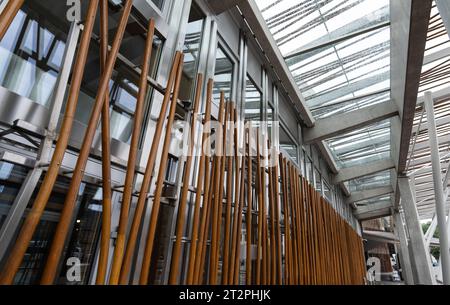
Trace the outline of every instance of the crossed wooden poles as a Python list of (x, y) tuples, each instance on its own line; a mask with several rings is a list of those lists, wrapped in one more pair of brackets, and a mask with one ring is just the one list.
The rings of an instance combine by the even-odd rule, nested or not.
[[(215, 146), (213, 155), (202, 150), (211, 146), (212, 131), (207, 128), (212, 121), (213, 80), (208, 79), (204, 118), (200, 113), (203, 78), (199, 73), (196, 82), (191, 121), (191, 129), (176, 222), (176, 239), (171, 255), (168, 284), (175, 284), (362, 284), (365, 273), (362, 240), (353, 229), (301, 175), (296, 165), (282, 155), (270, 156), (264, 153), (272, 147), (261, 135), (265, 133), (260, 127), (241, 130), (239, 123), (239, 111), (233, 102), (225, 100), (225, 95), (221, 91), (216, 122), (222, 127), (214, 130)], [(117, 238), (112, 258), (109, 280), (107, 276), (111, 225), (111, 179), (109, 101), (108, 87), (132, 6), (132, 0), (126, 0), (112, 45), (108, 52), (108, 11), (107, 0), (90, 0), (76, 59), (61, 129), (51, 161), (41, 187), (0, 275), (0, 285), (12, 283), (44, 210), (58, 175), (70, 136), (96, 15), (100, 6), (100, 48), (101, 76), (95, 102), (41, 280), (41, 284), (53, 284), (69, 230), (80, 186), (97, 126), (101, 116), (102, 143), (103, 207), (100, 251), (96, 284), (128, 284), (131, 266), (153, 176), (164, 125), (165, 132), (141, 267), (139, 284), (148, 284), (168, 156), (183, 68), (184, 54), (176, 52), (169, 75), (135, 210), (128, 233), (130, 216), (129, 212), (135, 183), (138, 144), (144, 117), (144, 106), (148, 89), (147, 77), (149, 69), (155, 25), (153, 19), (149, 22), (140, 78), (129, 155), (127, 165)], [(186, 219), (195, 137), (199, 118), (204, 126), (198, 142), (202, 144), (196, 181), (191, 230), (186, 234), (190, 240), (185, 276), (181, 277), (182, 238), (185, 234)], [(2, 38), (24, 1), (9, 1), (0, 17), (0, 39)]]

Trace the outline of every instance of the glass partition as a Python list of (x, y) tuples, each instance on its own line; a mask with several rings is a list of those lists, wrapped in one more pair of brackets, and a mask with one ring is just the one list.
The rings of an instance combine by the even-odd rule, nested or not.
[(213, 102), (217, 105), (219, 105), (220, 97), (220, 93), (223, 91), (225, 95), (225, 100), (229, 100), (232, 94), (234, 65), (230, 58), (225, 52), (221, 46), (219, 45), (216, 52), (215, 72), (214, 77)]

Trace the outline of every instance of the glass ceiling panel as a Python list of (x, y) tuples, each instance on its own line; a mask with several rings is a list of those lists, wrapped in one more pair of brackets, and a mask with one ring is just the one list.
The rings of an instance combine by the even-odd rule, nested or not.
[(356, 205), (359, 206), (364, 206), (377, 203), (391, 202), (392, 199), (390, 194), (386, 194), (388, 195), (384, 195), (373, 198), (360, 201), (356, 202)]
[[(260, 9), (300, 89), (316, 119), (326, 117), (327, 110), (325, 106), (335, 105), (328, 111), (334, 114), (336, 110), (342, 108), (338, 113), (342, 113), (371, 105), (370, 100), (374, 103), (389, 100), (389, 94), (384, 95), (382, 100), (376, 99), (367, 99), (362, 101), (357, 97), (389, 89), (390, 47), (389, 0), (337, 0), (279, 1), (257, 0)], [(315, 110), (320, 107), (320, 111)]]
[(450, 83), (450, 40), (440, 15), (435, 4), (434, 3), (431, 11), (424, 56), (424, 64), (423, 64), (418, 97), (422, 96), (424, 92), (429, 90), (436, 91), (448, 87)]
[[(255, 0), (305, 100), (315, 119), (322, 119), (390, 101), (390, 29), (389, 0)], [(364, 128), (353, 131), (325, 141), (329, 148), (339, 168), (349, 167), (390, 158), (390, 120), (385, 120)], [(390, 184), (390, 170), (350, 181), (346, 184), (351, 192)]]
[(390, 120), (385, 120), (370, 126), (347, 133), (333, 138), (326, 141), (339, 167), (348, 167), (390, 158)]
[(390, 185), (391, 181), (390, 182), (391, 176), (391, 170), (388, 170), (369, 175), (363, 177), (348, 181), (349, 192), (355, 192), (373, 189)]

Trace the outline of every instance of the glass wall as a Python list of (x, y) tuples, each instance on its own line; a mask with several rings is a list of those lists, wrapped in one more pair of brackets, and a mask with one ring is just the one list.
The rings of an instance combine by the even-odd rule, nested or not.
[[(145, 48), (146, 32), (144, 25), (140, 24), (137, 19), (131, 16), (128, 23), (120, 50), (120, 56), (117, 61), (109, 84), (111, 138), (129, 144), (131, 140), (131, 136), (138, 92), (138, 86), (140, 75), (133, 69), (136, 67), (141, 67)], [(98, 41), (93, 39), (90, 46), (89, 53), (85, 70), (77, 108), (75, 118), (81, 125), (87, 125), (89, 120), (92, 108), (96, 97), (100, 79), (100, 53)], [(150, 62), (149, 76), (153, 78), (157, 75), (158, 64), (163, 42), (156, 34), (153, 43), (152, 56)], [(115, 33), (115, 28), (118, 24), (118, 19), (120, 15), (116, 14), (110, 9), (109, 26), (114, 28), (109, 32)], [(144, 120), (148, 119), (147, 113), (153, 90), (150, 86), (147, 95), (147, 103), (144, 108), (145, 112)], [(98, 24), (94, 29), (94, 34), (99, 35)], [(110, 45), (114, 38), (114, 34), (108, 36)], [(97, 129), (101, 130), (100, 123)]]
[(187, 26), (185, 39), (183, 48), (184, 58), (184, 62), (182, 78), (179, 96), (180, 100), (191, 100), (193, 92), (195, 88), (199, 58), (200, 49), (201, 45), (204, 21), (205, 16), (197, 6), (193, 3), (191, 9)]
[(213, 101), (216, 105), (219, 105), (220, 97), (220, 93), (223, 91), (225, 95), (225, 99), (228, 100), (231, 98), (232, 94), (234, 65), (232, 61), (229, 56), (225, 53), (224, 49), (219, 45), (216, 52), (215, 72), (214, 76), (214, 80)]
[(17, 14), (0, 44), (0, 85), (20, 95), (28, 98), (49, 108), (54, 89), (61, 66), (69, 25), (65, 18), (65, 13), (61, 15), (57, 13), (66, 8), (65, 3), (58, 1), (54, 3), (52, 13), (43, 12), (44, 7), (48, 5), (48, 1), (26, 1)]
[(296, 143), (291, 137), (288, 133), (283, 126), (280, 126), (279, 136), (280, 140), (280, 149), (283, 153), (283, 151), (288, 154), (288, 155), (292, 160), (298, 164), (298, 148)]
[(257, 87), (252, 79), (247, 75), (246, 78), (246, 86), (245, 97), (244, 108), (245, 120), (252, 121), (262, 121), (262, 95), (260, 91)]

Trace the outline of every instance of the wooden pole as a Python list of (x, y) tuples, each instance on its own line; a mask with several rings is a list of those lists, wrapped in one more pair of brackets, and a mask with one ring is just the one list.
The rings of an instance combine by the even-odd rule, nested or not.
[[(212, 182), (215, 176), (209, 177), (215, 173), (214, 162), (213, 167), (210, 172), (211, 162), (211, 158), (205, 154), (210, 153), (211, 145), (209, 137), (212, 131), (204, 129), (205, 136), (203, 139), (202, 151), (205, 156), (205, 169), (204, 174), (205, 176), (203, 188), (203, 207), (201, 213), (201, 218), (199, 232), (199, 238), (197, 248), (195, 253), (194, 272), (192, 284), (200, 284), (200, 277), (203, 276), (203, 267), (204, 257), (203, 253), (206, 252), (206, 241), (208, 234), (207, 229), (208, 231), (211, 206)], [(204, 122), (209, 123), (211, 122), (211, 111), (213, 88), (213, 80), (209, 78), (207, 92), (206, 117)], [(208, 148), (208, 152), (204, 150)], [(210, 124), (206, 124), (206, 127)]]
[(169, 146), (171, 140), (172, 126), (174, 121), (178, 97), (182, 75), (183, 67), (184, 54), (181, 53), (177, 73), (169, 116), (166, 126), (166, 130), (162, 153), (159, 168), (156, 187), (150, 218), (143, 260), (141, 269), (140, 280), (140, 285), (146, 285), (148, 281), (155, 236), (161, 200), (168, 157)]
[(13, 20), (22, 6), (24, 2), (24, 0), (10, 0), (6, 5), (2, 12), (0, 16), (0, 41), (2, 40), (8, 29)]
[(223, 255), (222, 282), (222, 284), (228, 284), (229, 279), (230, 243), (231, 218), (232, 202), (233, 166), (233, 158), (231, 154), (233, 148), (232, 146), (233, 142), (227, 140), (231, 138), (228, 132), (231, 132), (231, 136), (233, 136), (233, 131), (231, 122), (234, 123), (234, 119), (235, 109), (231, 101), (229, 104), (229, 119), (228, 123), (229, 129), (227, 132), (228, 138), (224, 137), (226, 145), (224, 150), (225, 154), (225, 158), (227, 161), (227, 178), (226, 187), (227, 185), (226, 194), (226, 211), (224, 232)]
[(106, 94), (109, 89), (109, 82), (111, 77), (127, 23), (131, 10), (133, 0), (126, 0), (124, 8), (107, 62), (105, 66), (105, 70), (101, 78), (97, 95), (80, 151), (65, 201), (60, 220), (57, 226), (41, 281), (42, 284), (52, 284), (54, 280), (65, 242), (69, 229), (77, 199), (80, 186), (88, 159), (103, 105), (105, 101)]
[[(200, 204), (203, 191), (204, 195), (203, 198), (206, 198), (205, 192), (207, 191), (206, 186), (206, 180), (209, 176), (209, 158), (208, 159), (203, 150), (210, 134), (210, 132), (205, 130), (205, 127), (202, 132), (202, 143), (200, 161), (197, 180), (197, 185), (195, 201), (193, 223), (191, 239), (191, 244), (189, 252), (189, 259), (187, 277), (186, 283), (190, 285), (194, 283), (195, 275), (195, 264), (198, 257), (197, 252), (199, 232), (200, 208)], [(207, 97), (205, 113), (205, 122), (204, 126), (210, 124), (211, 112), (211, 99), (213, 87), (213, 80), (209, 78), (207, 86)], [(206, 201), (204, 199), (203, 204), (203, 208), (205, 208)], [(205, 171), (207, 167), (208, 171)]]
[[(258, 216), (257, 239), (257, 250), (256, 267), (256, 271), (255, 284), (260, 286), (262, 277), (261, 275), (262, 261), (263, 253), (265, 257), (265, 253), (263, 251), (263, 225), (265, 220), (264, 209), (263, 189), (262, 181), (261, 166), (260, 149), (259, 132), (259, 128), (256, 128), (256, 175), (255, 182), (256, 188), (258, 192), (257, 196), (258, 204)], [(265, 277), (265, 273), (263, 270), (264, 275)]]
[(214, 256), (213, 269), (212, 269), (215, 274), (214, 279), (216, 279), (219, 271), (219, 267), (221, 244), (221, 234), (223, 215), (223, 205), (224, 193), (225, 175), (226, 163), (227, 159), (226, 154), (226, 148), (227, 130), (226, 125), (229, 117), (230, 111), (230, 103), (229, 101), (225, 103), (225, 108), (224, 119), (221, 125), (223, 129), (221, 152), (220, 161), (221, 166), (220, 173), (220, 178), (218, 186), (219, 190), (217, 209), (217, 217), (215, 241), (216, 248), (216, 252)]
[[(99, 260), (98, 265), (96, 281), (97, 285), (104, 285), (107, 270), (111, 225), (111, 198), (112, 194), (111, 189), (111, 163), (110, 140), (110, 128), (109, 105), (109, 92), (106, 92), (105, 99), (103, 103), (101, 125), (102, 123), (102, 217)], [(105, 72), (108, 53), (108, 0), (100, 0), (100, 53), (101, 73)]]
[[(129, 273), (131, 266), (131, 262), (133, 257), (144, 210), (147, 199), (157, 154), (160, 144), (162, 129), (166, 120), (166, 115), (177, 71), (180, 64), (181, 52), (176, 52), (168, 80), (162, 103), (159, 117), (156, 124), (155, 131), (140, 190), (139, 195), (130, 230), (124, 256), (122, 262), (123, 249), (125, 242), (125, 237), (128, 219), (129, 206), (131, 201), (132, 189), (132, 179), (134, 175), (134, 170), (135, 166), (130, 163), (127, 167), (133, 174), (127, 174), (131, 177), (126, 180), (125, 189), (131, 192), (127, 196), (128, 208), (121, 211), (121, 216), (119, 222), (119, 227), (110, 280), (110, 284), (117, 284), (119, 279), (119, 284), (127, 284)], [(147, 80), (148, 73), (141, 73), (141, 84), (143, 84), (143, 76)], [(148, 37), (147, 44), (147, 48), (150, 41)], [(120, 276), (118, 280), (118, 272), (120, 272)], [(144, 62), (148, 65), (149, 61)], [(154, 32), (154, 25), (152, 33)]]
[[(269, 209), (270, 217), (269, 215), (270, 223), (270, 249), (271, 259), (268, 263), (270, 272), (270, 281), (267, 283), (274, 285), (278, 283), (276, 283), (277, 273), (277, 255), (275, 235), (275, 203), (276, 200), (275, 187), (276, 180), (274, 171), (274, 167), (269, 167), (269, 179), (270, 201)], [(265, 167), (264, 170), (265, 173)]]
[(252, 282), (252, 273), (251, 244), (252, 240), (251, 235), (252, 237), (252, 188), (253, 190), (252, 182), (253, 178), (252, 177), (252, 169), (251, 146), (251, 132), (250, 134), (251, 126), (247, 131), (248, 142), (247, 145), (247, 205), (246, 232), (247, 238), (246, 243), (247, 241), (246, 248), (246, 284), (251, 286)]
[(178, 209), (176, 233), (176, 239), (172, 254), (171, 267), (169, 277), (169, 284), (176, 284), (178, 280), (179, 263), (181, 252), (181, 246), (185, 221), (185, 214), (188, 196), (190, 181), (190, 175), (193, 156), (192, 157), (195, 138), (199, 104), (202, 91), (203, 75), (198, 73), (197, 80), (197, 84), (195, 93), (194, 106), (190, 125), (191, 129), (188, 152), (184, 173), (182, 191)]
[[(212, 208), (213, 200), (213, 189), (214, 191), (213, 183), (215, 180), (215, 176), (217, 164), (214, 160), (211, 166), (212, 167), (211, 172), (212, 175), (210, 180), (207, 176), (207, 184), (205, 184), (206, 196), (204, 200), (206, 204), (204, 208), (204, 212), (202, 216), (201, 227), (201, 234), (199, 240), (199, 245), (195, 267), (195, 284), (203, 284), (204, 274), (204, 267), (206, 258), (207, 246), (207, 241), (209, 233), (209, 229), (211, 221), (213, 217), (213, 206)], [(210, 160), (207, 164), (209, 169)]]
[(239, 183), (240, 179), (240, 159), (239, 155), (238, 138), (238, 131), (237, 126), (238, 118), (237, 111), (235, 105), (233, 105), (233, 109), (234, 115), (233, 114), (234, 131), (233, 135), (234, 149), (234, 162), (235, 166), (234, 175), (235, 179), (234, 184), (234, 200), (233, 217), (233, 221), (231, 247), (231, 260), (229, 266), (228, 285), (235, 284), (235, 268), (236, 260), (239, 260), (239, 257), (236, 257), (238, 242), (240, 245), (239, 237), (240, 239), (240, 227), (238, 227), (239, 215), (239, 211), (241, 206), (240, 201)]
[[(282, 253), (281, 232), (280, 223), (281, 219), (280, 202), (279, 179), (278, 163), (278, 159), (276, 156), (272, 156), (277, 159), (275, 161), (274, 175), (273, 180), (274, 178), (275, 198), (275, 214), (276, 226), (276, 230), (277, 262), (277, 280), (276, 284), (282, 285)], [(270, 149), (270, 143), (269, 146)]]
[[(22, 226), (15, 243), (10, 253), (4, 269), (0, 277), (0, 284), (11, 284), (18, 269), (22, 261), (31, 239), (39, 222), (56, 180), (66, 150), (74, 119), (81, 84), (89, 48), (92, 31), (98, 7), (98, 0), (91, 0), (89, 4), (84, 27), (74, 67), (64, 115), (57, 143), (48, 169), (32, 207), (25, 220)], [(4, 17), (3, 12), (0, 20), (4, 20)], [(11, 5), (15, 1), (10, 1)]]
[[(268, 235), (267, 231), (268, 227), (267, 225), (266, 196), (266, 169), (264, 156), (260, 162), (261, 167), (259, 170), (261, 174), (261, 186), (260, 190), (262, 199), (261, 204), (262, 208), (261, 212), (262, 216), (261, 220), (262, 222), (262, 244), (261, 242), (262, 250), (262, 284), (267, 286), (270, 275), (270, 270), (269, 266), (270, 260), (270, 252), (266, 251), (269, 249), (268, 244)], [(259, 156), (261, 160), (261, 145), (260, 141), (261, 133), (261, 129), (258, 128), (256, 137), (259, 140), (257, 145), (260, 152)], [(263, 140), (262, 146), (265, 146)]]
[[(216, 161), (215, 172), (214, 176), (216, 180), (213, 186), (213, 195), (214, 203), (212, 207), (212, 216), (213, 214), (212, 223), (211, 244), (210, 248), (209, 273), (209, 285), (215, 285), (217, 280), (216, 260), (218, 244), (217, 239), (218, 235), (218, 225), (220, 222), (219, 218), (221, 218), (219, 214), (219, 205), (222, 205), (222, 198), (218, 196), (220, 196), (221, 189), (223, 188), (223, 184), (221, 184), (222, 176), (222, 165), (223, 161), (222, 154), (223, 141), (221, 141), (223, 136), (223, 132), (216, 131), (216, 154), (215, 159)], [(220, 96), (219, 115), (219, 125), (223, 126), (225, 116), (224, 111), (225, 103), (224, 92), (221, 92)], [(218, 132), (220, 134), (218, 137)]]
[[(245, 189), (245, 163), (246, 165), (245, 150), (244, 152), (244, 156), (241, 157), (241, 168), (239, 188), (239, 199), (238, 220), (236, 232), (237, 236), (236, 241), (236, 251), (234, 267), (234, 277), (233, 284), (240, 284), (240, 262), (241, 262), (240, 258), (242, 227), (243, 210), (245, 197), (244, 195)], [(243, 144), (242, 148), (246, 149), (245, 148), (246, 138), (244, 133), (242, 138)]]

